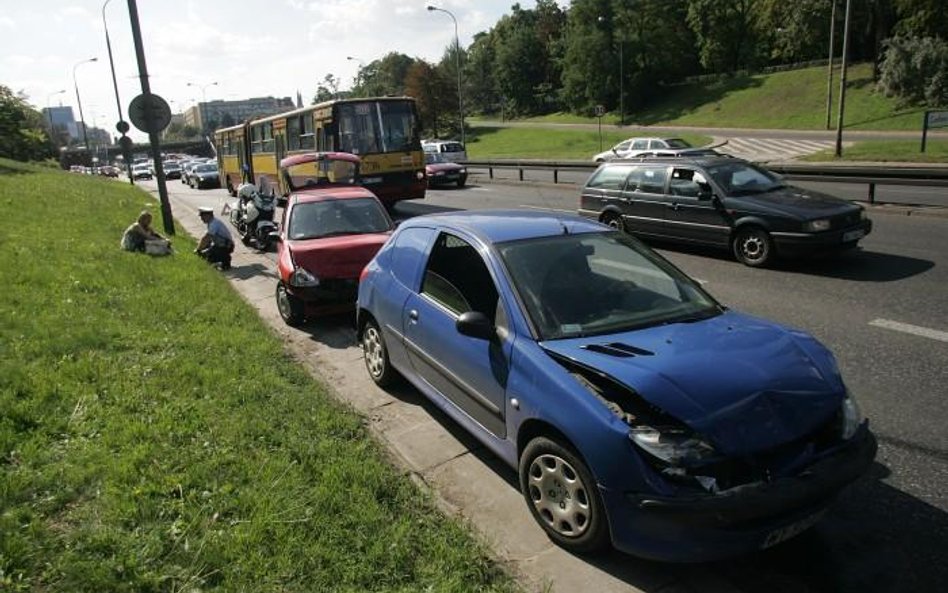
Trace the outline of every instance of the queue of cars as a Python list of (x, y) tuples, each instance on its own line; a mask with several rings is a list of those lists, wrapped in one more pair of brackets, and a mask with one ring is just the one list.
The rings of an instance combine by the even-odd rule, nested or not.
[[(872, 229), (859, 205), (786, 187), (778, 177), (746, 161), (720, 156), (660, 157), (611, 161), (600, 166), (582, 189), (580, 216), (556, 212), (466, 211), (414, 217), (396, 226), (376, 196), (359, 184), (359, 157), (342, 153), (311, 153), (282, 160), (279, 175), (290, 190), (279, 231), (275, 299), (284, 322), (297, 326), (313, 316), (355, 308), (357, 332), (368, 376), (382, 388), (404, 379), (516, 471), (526, 508), (552, 541), (573, 552), (596, 552), (611, 546), (642, 557), (675, 561), (710, 560), (774, 546), (814, 526), (838, 492), (868, 470), (878, 445), (831, 352), (808, 333), (732, 310), (635, 236), (728, 245), (744, 264), (763, 265), (792, 247), (850, 247)], [(191, 179), (201, 174), (202, 164), (183, 167)]]

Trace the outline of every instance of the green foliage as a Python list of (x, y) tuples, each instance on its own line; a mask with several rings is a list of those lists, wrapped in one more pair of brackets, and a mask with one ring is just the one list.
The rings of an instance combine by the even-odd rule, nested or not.
[(42, 115), (31, 107), (24, 98), (13, 93), (10, 88), (0, 84), (0, 157), (21, 161), (40, 160), (56, 155), (49, 140)]
[(129, 185), (0, 160), (0, 385), (0, 588), (4, 591), (139, 592), (180, 591), (510, 591), (510, 581), (455, 521), (446, 519), (411, 481), (391, 467), (358, 418), (338, 404), (287, 355), (278, 336), (261, 323), (254, 310), (231, 290), (225, 278), (190, 253), (195, 243), (185, 235), (173, 238), (176, 254), (161, 259), (119, 250), (119, 236), (144, 206), (158, 211), (153, 196)]
[(357, 76), (357, 83), (353, 91), (356, 96), (400, 96), (405, 94), (405, 79), (409, 68), (414, 64), (416, 60), (404, 54), (391, 52), (382, 58), (360, 67)]
[(898, 97), (907, 103), (924, 103), (933, 107), (948, 105), (948, 42), (942, 39), (932, 37), (918, 38), (895, 37), (887, 41), (883, 62), (880, 68), (880, 77), (879, 86), (887, 95)]
[(943, 0), (893, 0), (900, 18), (895, 30), (898, 35), (906, 37), (938, 37), (942, 39), (948, 39), (948, 4)]
[(758, 35), (755, 25), (756, 0), (688, 0), (687, 21), (696, 35), (698, 51), (701, 64), (707, 69), (713, 72), (723, 72), (736, 71), (755, 65), (759, 59), (757, 39)]
[(920, 149), (920, 140), (914, 141), (859, 141), (848, 147), (844, 148), (842, 157), (836, 158), (833, 150), (827, 150), (805, 156), (802, 160), (820, 162), (837, 160), (842, 161), (899, 162), (930, 163), (948, 163), (948, 140), (929, 137), (926, 146), (926, 150), (923, 154)]

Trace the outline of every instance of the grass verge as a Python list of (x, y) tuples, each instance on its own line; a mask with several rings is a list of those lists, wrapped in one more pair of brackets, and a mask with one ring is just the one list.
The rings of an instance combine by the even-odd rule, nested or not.
[[(626, 123), (639, 125), (823, 130), (825, 125), (826, 108), (827, 72), (824, 66), (789, 71), (731, 78), (713, 82), (689, 84), (655, 89), (645, 108), (626, 113)], [(844, 128), (856, 130), (921, 130), (924, 108), (900, 107), (897, 101), (875, 90), (871, 63), (851, 65), (847, 73), (847, 89)], [(596, 118), (588, 118), (566, 113), (553, 113), (523, 120), (550, 123), (596, 123)], [(834, 72), (831, 119), (834, 129), (838, 103), (840, 72), (838, 66)], [(618, 120), (618, 113), (608, 113), (603, 118), (602, 125), (615, 125)]]
[(933, 140), (929, 138), (926, 144), (926, 153), (920, 152), (920, 141), (862, 141), (856, 142), (850, 147), (844, 148), (842, 157), (837, 159), (832, 150), (827, 150), (808, 155), (800, 160), (821, 162), (834, 161), (906, 162), (921, 163), (948, 163), (948, 140), (942, 139)]
[[(603, 130), (601, 145), (598, 131), (515, 128), (475, 127), (467, 136), (467, 149), (470, 159), (507, 158), (562, 159), (591, 160), (594, 155), (610, 148), (619, 142), (635, 135), (627, 131)], [(691, 134), (679, 136), (695, 146), (701, 146), (711, 143), (712, 139), (707, 136)]]
[(0, 160), (0, 407), (0, 589), (6, 591), (508, 591), (516, 586), (457, 521), (444, 517), (411, 482), (392, 467), (356, 415), (344, 410), (285, 353), (281, 344), (219, 274), (188, 254), (194, 243), (181, 235), (173, 240), (179, 255), (159, 259), (118, 250), (119, 235), (143, 207), (158, 209), (150, 196), (125, 184)]

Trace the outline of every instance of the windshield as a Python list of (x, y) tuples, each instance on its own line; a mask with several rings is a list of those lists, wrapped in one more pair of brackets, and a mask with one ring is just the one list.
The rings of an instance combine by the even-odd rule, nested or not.
[(348, 185), (355, 184), (358, 179), (358, 163), (351, 161), (339, 159), (326, 159), (322, 159), (296, 163), (283, 169), (284, 175), (291, 190), (298, 190), (317, 187), (329, 184), (343, 184)]
[(591, 234), (565, 235), (507, 243), (497, 246), (510, 276), (542, 340), (547, 340), (613, 333), (661, 324), (693, 321), (718, 315), (723, 309), (693, 281), (634, 240), (617, 231)]
[(379, 101), (375, 102), (343, 103), (338, 106), (339, 127), (339, 146), (341, 151), (359, 155), (388, 152), (401, 152), (417, 149), (419, 141), (416, 132), (416, 120), (412, 102), (405, 101)]
[(199, 173), (210, 172), (217, 172), (218, 168), (216, 164), (202, 164), (204, 165), (199, 165), (194, 168), (194, 171)]
[(669, 148), (682, 149), (692, 147), (689, 143), (681, 139), (676, 138), (666, 139), (666, 143)]
[(335, 199), (298, 204), (293, 208), (288, 225), (288, 237), (292, 240), (314, 239), (332, 236), (387, 232), (393, 227), (378, 200), (371, 198), (359, 198), (357, 199)]
[(730, 162), (725, 164), (709, 167), (708, 171), (713, 179), (722, 189), (726, 195), (736, 196), (760, 194), (784, 187), (784, 183), (775, 175), (748, 163), (740, 162)]
[(439, 153), (425, 152), (425, 162), (430, 164), (439, 163), (447, 163), (451, 162), (449, 158)]

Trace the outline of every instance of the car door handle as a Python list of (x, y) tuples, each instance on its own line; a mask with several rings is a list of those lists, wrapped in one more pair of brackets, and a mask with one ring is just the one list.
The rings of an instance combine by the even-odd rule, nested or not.
[(409, 320), (413, 322), (417, 322), (419, 317), (418, 312), (417, 310), (410, 310), (408, 314), (408, 316)]

